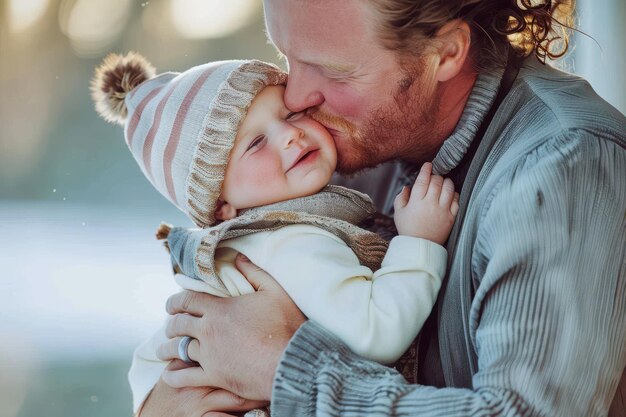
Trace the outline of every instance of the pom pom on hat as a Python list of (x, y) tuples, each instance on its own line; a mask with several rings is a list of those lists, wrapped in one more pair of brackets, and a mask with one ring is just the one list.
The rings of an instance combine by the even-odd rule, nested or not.
[(107, 121), (123, 125), (128, 115), (128, 111), (125, 102), (126, 96), (136, 87), (145, 81), (154, 77), (156, 72), (155, 68), (142, 56), (134, 52), (130, 52), (125, 56), (110, 53), (96, 69), (94, 78), (91, 83), (91, 91), (97, 112)]

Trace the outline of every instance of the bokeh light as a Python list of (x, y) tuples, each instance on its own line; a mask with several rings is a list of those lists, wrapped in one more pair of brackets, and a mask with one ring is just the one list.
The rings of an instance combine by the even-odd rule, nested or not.
[(100, 55), (110, 47), (119, 37), (126, 25), (130, 16), (132, 0), (63, 0), (59, 13), (59, 22), (61, 30), (70, 40), (73, 49), (78, 56), (89, 57)]
[(9, 20), (9, 28), (12, 33), (17, 33), (22, 32), (30, 28), (38, 22), (45, 14), (49, 5), (49, 0), (9, 0), (7, 4), (7, 9)]
[(260, 2), (248, 0), (169, 0), (174, 29), (182, 36), (189, 39), (218, 38), (228, 36), (247, 25), (259, 14)]

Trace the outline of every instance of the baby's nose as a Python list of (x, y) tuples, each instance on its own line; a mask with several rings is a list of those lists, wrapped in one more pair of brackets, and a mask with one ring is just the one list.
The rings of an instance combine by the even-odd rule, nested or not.
[(294, 126), (290, 126), (286, 133), (285, 148), (286, 149), (288, 148), (298, 141), (304, 137), (304, 130)]

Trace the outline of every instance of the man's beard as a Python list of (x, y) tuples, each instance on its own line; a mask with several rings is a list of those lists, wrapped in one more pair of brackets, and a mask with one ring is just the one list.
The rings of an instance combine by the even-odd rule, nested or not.
[(440, 136), (440, 130), (436, 120), (440, 99), (433, 87), (428, 91), (421, 87), (427, 85), (421, 77), (413, 75), (412, 80), (403, 80), (394, 95), (393, 100), (382, 105), (370, 113), (360, 129), (351, 122), (343, 118), (327, 114), (320, 111), (314, 113), (313, 117), (322, 124), (340, 132), (339, 138), (335, 138), (338, 158), (336, 171), (343, 175), (356, 173), (361, 170), (379, 165), (384, 162), (394, 160), (405, 160), (415, 162), (425, 162), (433, 157), (437, 150), (433, 146), (433, 138)]

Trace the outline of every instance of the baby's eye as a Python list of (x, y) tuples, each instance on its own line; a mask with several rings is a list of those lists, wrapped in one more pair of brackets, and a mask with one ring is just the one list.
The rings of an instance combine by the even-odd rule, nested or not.
[(256, 147), (261, 146), (265, 141), (266, 137), (265, 135), (261, 135), (257, 137), (250, 143), (250, 144), (246, 150), (247, 151), (248, 151)]
[(285, 120), (289, 121), (293, 121), (298, 120), (305, 114), (305, 111), (300, 111), (302, 112), (289, 112), (285, 118)]

